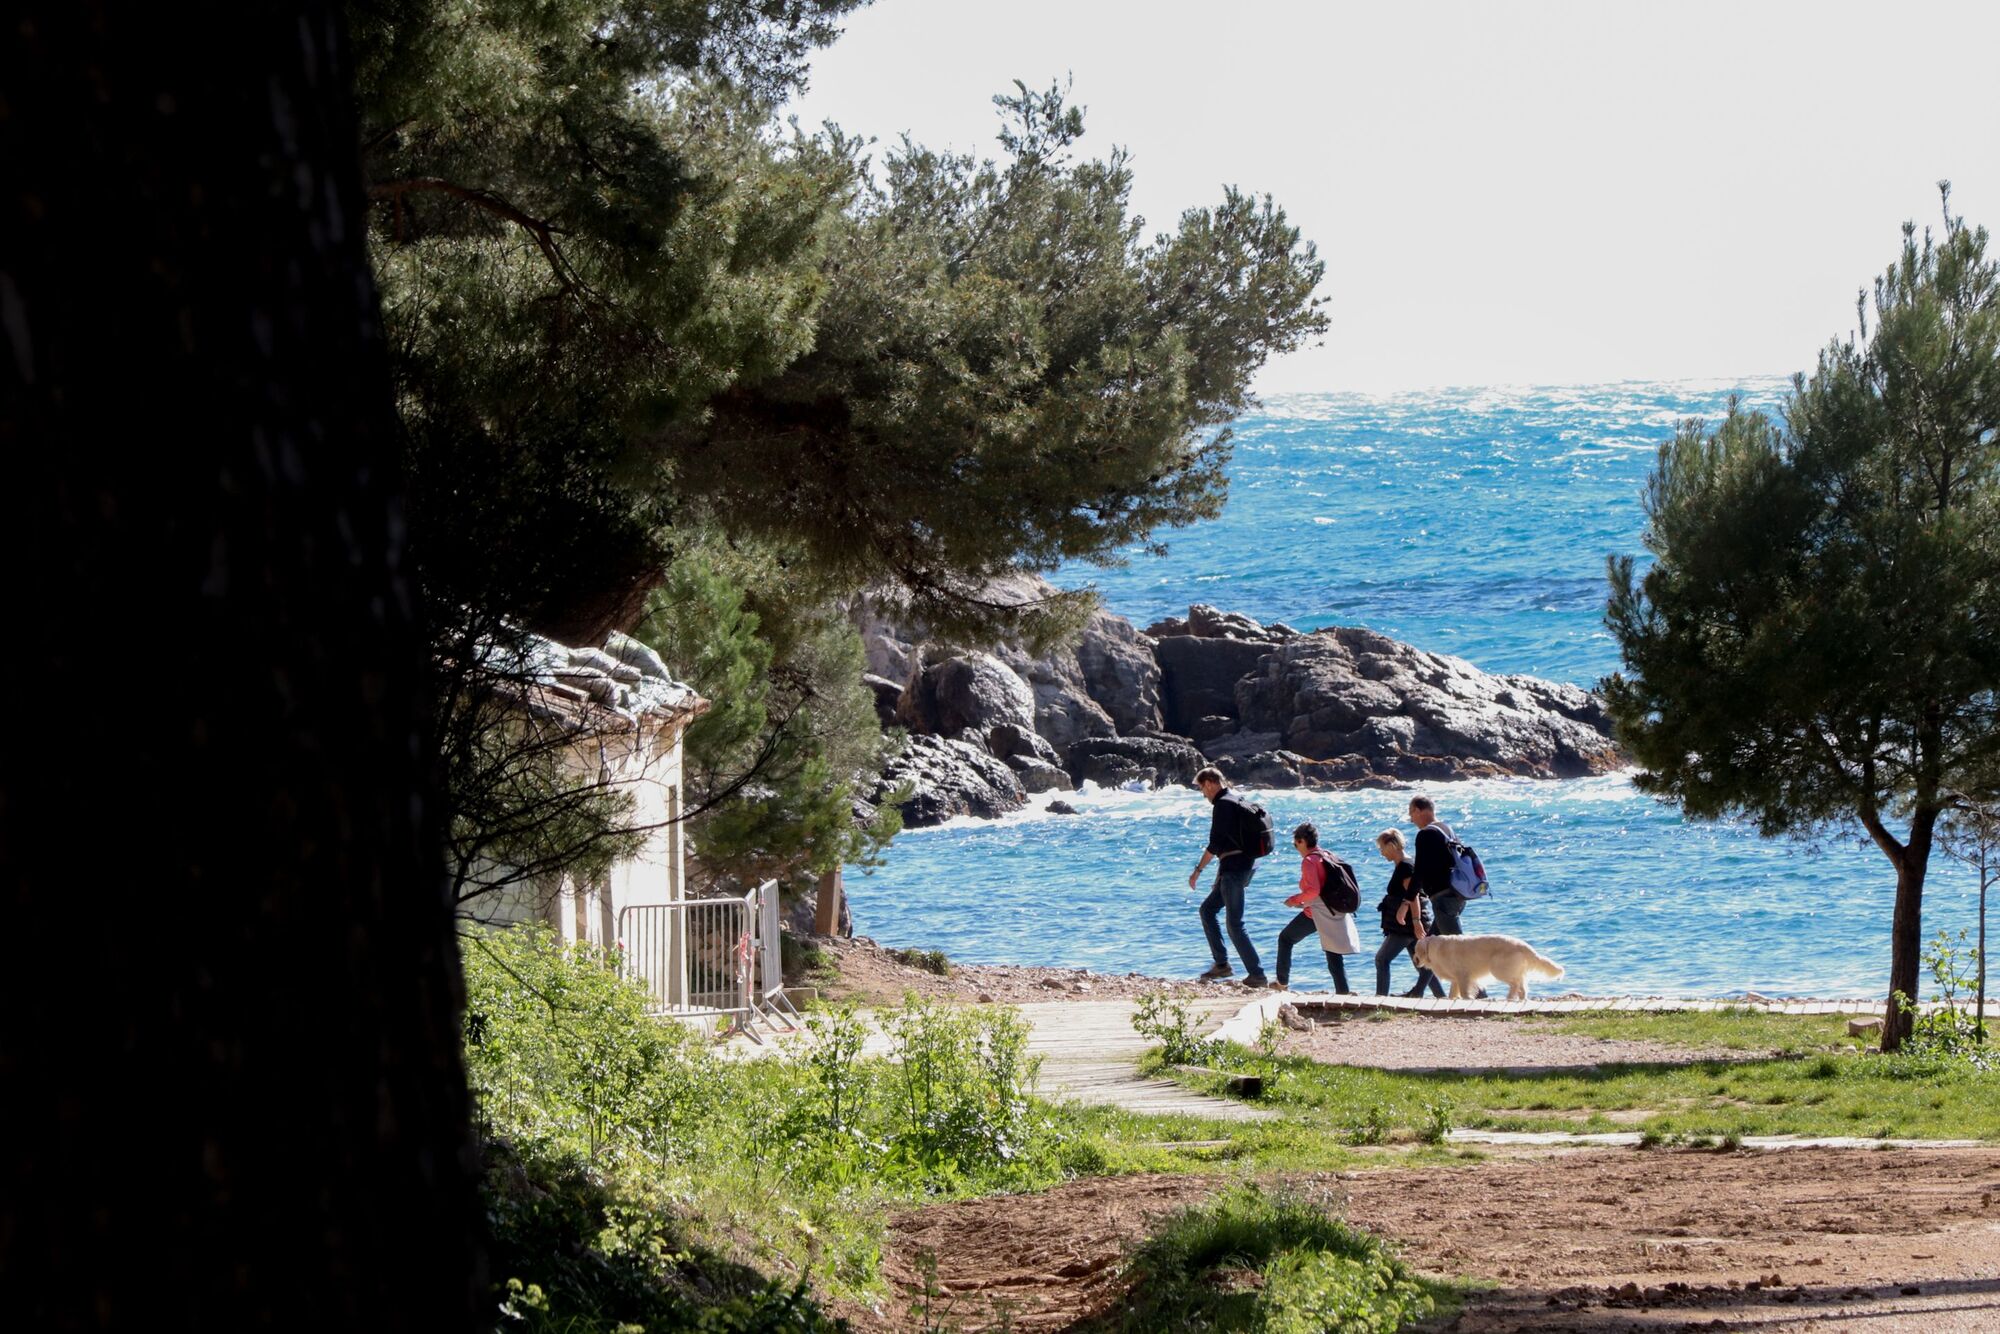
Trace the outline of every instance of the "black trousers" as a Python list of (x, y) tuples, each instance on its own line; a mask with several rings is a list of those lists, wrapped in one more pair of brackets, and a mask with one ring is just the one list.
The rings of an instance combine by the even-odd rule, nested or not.
[[(1305, 938), (1316, 934), (1317, 929), (1309, 914), (1301, 913), (1284, 927), (1279, 937), (1276, 971), (1276, 981), (1286, 983), (1289, 977), (1291, 957), (1294, 947)], [(1325, 956), (1337, 993), (1351, 994), (1344, 968), (1343, 956), (1327, 950)]]

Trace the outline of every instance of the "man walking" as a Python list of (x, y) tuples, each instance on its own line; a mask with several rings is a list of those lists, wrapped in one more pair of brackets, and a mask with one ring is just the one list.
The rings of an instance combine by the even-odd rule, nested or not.
[(1433, 801), (1425, 795), (1412, 796), (1408, 806), (1408, 816), (1417, 829), (1413, 858), (1416, 877), (1421, 890), (1431, 901), (1435, 918), (1434, 935), (1462, 935), (1460, 917), (1468, 901), (1452, 887), (1452, 871), (1454, 863), (1449, 826), (1437, 820)]
[[(1438, 935), (1463, 935), (1460, 919), (1468, 901), (1452, 885), (1452, 872), (1455, 858), (1452, 849), (1453, 836), (1448, 826), (1437, 820), (1433, 801), (1425, 795), (1412, 796), (1408, 806), (1408, 816), (1417, 829), (1413, 858), (1418, 885), (1431, 903), (1434, 917), (1431, 933)], [(1485, 998), (1485, 989), (1479, 988), (1475, 998)]]
[(1196, 776), (1196, 784), (1213, 806), (1210, 835), (1204, 853), (1188, 881), (1190, 889), (1197, 889), (1200, 875), (1212, 860), (1219, 863), (1212, 889), (1200, 906), (1200, 917), (1215, 963), (1199, 977), (1204, 981), (1230, 978), (1232, 972), (1217, 915), (1225, 915), (1229, 937), (1246, 967), (1245, 987), (1263, 987), (1269, 985), (1244, 922), (1245, 894), (1254, 873), (1261, 835), (1261, 821), (1256, 813), (1226, 790), (1220, 770), (1206, 766)]

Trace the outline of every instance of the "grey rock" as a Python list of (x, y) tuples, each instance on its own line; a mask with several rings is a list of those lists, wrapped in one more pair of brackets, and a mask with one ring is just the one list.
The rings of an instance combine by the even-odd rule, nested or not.
[(1029, 731), (1034, 728), (1035, 699), (1027, 684), (1003, 662), (989, 653), (973, 652), (920, 661), (907, 680), (898, 707), (898, 718), (914, 732), (947, 735), (972, 731), (983, 736), (996, 726), (1009, 725)]
[(872, 799), (879, 805), (906, 781), (913, 785), (913, 794), (900, 806), (906, 827), (935, 825), (960, 814), (992, 818), (1024, 807), (1027, 795), (1019, 779), (1007, 765), (964, 741), (928, 735), (912, 736), (903, 754), (889, 765)]
[(1277, 732), (1285, 749), (1312, 760), (1340, 762), (1346, 770), (1367, 769), (1343, 781), (1394, 779), (1417, 780), (1509, 775), (1563, 778), (1602, 772), (1623, 763), (1600, 700), (1573, 686), (1525, 676), (1487, 674), (1461, 659), (1428, 653), (1362, 628), (1340, 627), (1303, 635), (1271, 648), (1256, 670), (1236, 685), (1236, 712), (1248, 732)]
[(1266, 643), (1280, 642), (1294, 634), (1286, 626), (1267, 627), (1245, 614), (1224, 611), (1207, 604), (1195, 604), (1190, 607), (1186, 633), (1195, 637), (1228, 639)]
[(1257, 670), (1260, 661), (1276, 647), (1266, 642), (1190, 635), (1169, 635), (1156, 639), (1155, 653), (1163, 675), (1161, 687), (1163, 723), (1167, 731), (1185, 736), (1191, 736), (1202, 719), (1213, 716), (1229, 718), (1240, 717), (1236, 694), (1237, 681)]
[(1089, 697), (1104, 710), (1118, 732), (1127, 735), (1159, 730), (1165, 725), (1161, 711), (1161, 669), (1153, 650), (1153, 642), (1124, 619), (1101, 610), (1092, 615), (1073, 653)]
[(1298, 757), (1283, 751), (1267, 750), (1249, 754), (1220, 757), (1216, 762), (1232, 787), (1283, 789), (1297, 788), (1305, 785)]
[(1064, 800), (1057, 799), (1049, 802), (1044, 808), (1046, 812), (1062, 815), (1078, 815), (1078, 809)]
[(1018, 758), (1037, 760), (1052, 766), (1061, 766), (1062, 756), (1049, 742), (1036, 731), (1013, 724), (1001, 724), (988, 730), (986, 737), (987, 748), (995, 757), (1007, 760)]
[(1051, 791), (1070, 791), (1073, 786), (1067, 771), (1058, 765), (1030, 756), (1009, 756), (1004, 761), (1016, 774), (1024, 790), (1031, 795)]
[(1200, 743), (1198, 748), (1212, 760), (1232, 756), (1239, 757), (1282, 749), (1282, 736), (1276, 731), (1257, 732), (1244, 729), (1238, 730)]
[(871, 691), (878, 719), (884, 728), (899, 725), (898, 706), (904, 688), (901, 682), (870, 673), (864, 673), (863, 682)]
[(1067, 757), (1069, 772), (1077, 782), (1090, 781), (1103, 786), (1114, 786), (1141, 778), (1154, 786), (1177, 785), (1192, 786), (1195, 773), (1207, 763), (1201, 753), (1183, 740), (1155, 737), (1087, 738), (1070, 746)]

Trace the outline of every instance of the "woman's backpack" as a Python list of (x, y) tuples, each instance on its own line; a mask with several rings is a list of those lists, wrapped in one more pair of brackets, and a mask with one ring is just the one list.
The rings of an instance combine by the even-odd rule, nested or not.
[(1358, 884), (1351, 867), (1341, 859), (1322, 851), (1321, 856), (1326, 868), (1320, 896), (1333, 911), (1349, 914), (1357, 913), (1360, 906), (1360, 894)]

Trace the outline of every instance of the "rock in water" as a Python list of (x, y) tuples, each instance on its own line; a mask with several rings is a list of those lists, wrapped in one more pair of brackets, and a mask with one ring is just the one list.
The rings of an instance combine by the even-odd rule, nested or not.
[(1375, 775), (1410, 779), (1508, 775), (1563, 779), (1603, 772), (1622, 764), (1601, 699), (1576, 687), (1525, 676), (1490, 676), (1461, 659), (1428, 653), (1367, 630), (1343, 626), (1306, 634), (1270, 648), (1254, 673), (1236, 684), (1237, 712), (1248, 732), (1279, 733), (1284, 749), (1311, 760), (1361, 762)]
[(965, 741), (927, 735), (910, 736), (905, 752), (887, 768), (872, 800), (879, 804), (904, 782), (912, 783), (914, 792), (900, 807), (907, 827), (936, 825), (961, 814), (992, 818), (1023, 808), (1027, 792), (1013, 771), (1004, 763)]
[(1106, 787), (1118, 786), (1140, 778), (1154, 786), (1192, 785), (1194, 776), (1206, 762), (1202, 754), (1187, 742), (1172, 738), (1149, 737), (1088, 738), (1072, 745), (1068, 752), (1068, 771), (1077, 782), (1090, 781)]

